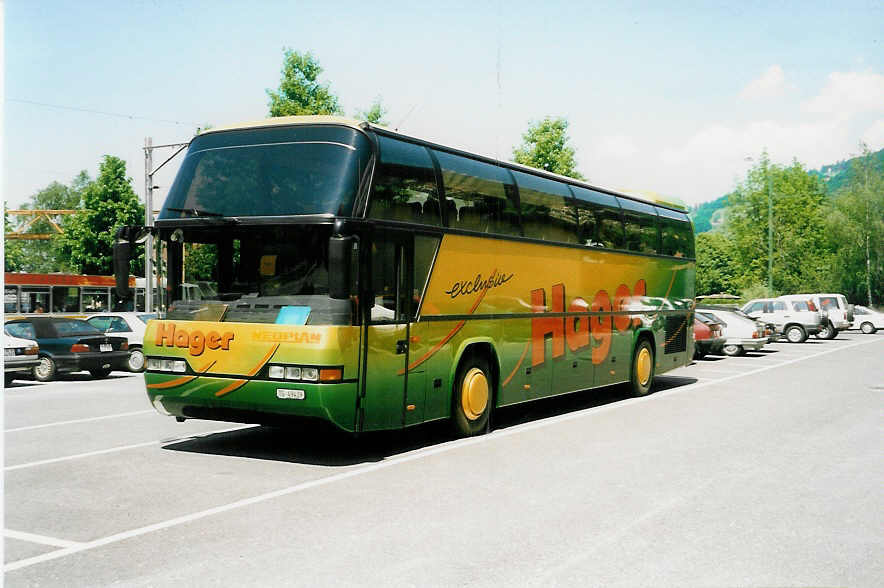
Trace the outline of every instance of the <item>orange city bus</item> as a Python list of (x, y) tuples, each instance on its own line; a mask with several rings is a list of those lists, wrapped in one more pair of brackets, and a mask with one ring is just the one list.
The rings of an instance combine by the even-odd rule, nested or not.
[[(83, 315), (114, 310), (124, 310), (114, 296), (115, 276), (85, 275), (54, 273), (27, 273), (5, 272), (4, 279), (4, 315), (11, 315), (41, 313), (52, 313), (70, 315)], [(130, 287), (136, 286), (136, 278), (130, 277), (128, 281)], [(139, 289), (138, 296), (143, 308), (143, 289)]]
[[(446, 418), (462, 436), (485, 432), (494, 408), (624, 382), (635, 396), (650, 393), (655, 375), (690, 363), (693, 352), (694, 234), (684, 206), (620, 193), (554, 174), (453, 149), (369, 124), (333, 117), (282, 117), (200, 133), (192, 142), (154, 227), (126, 227), (119, 232), (115, 253), (120, 295), (127, 295), (128, 260), (132, 244), (153, 233), (158, 272), (172, 294), (164, 320), (150, 321), (145, 339), (147, 393), (158, 411), (176, 417), (264, 423), (318, 418), (350, 432), (400, 428)], [(179, 294), (184, 283), (208, 283), (212, 296), (196, 301)]]

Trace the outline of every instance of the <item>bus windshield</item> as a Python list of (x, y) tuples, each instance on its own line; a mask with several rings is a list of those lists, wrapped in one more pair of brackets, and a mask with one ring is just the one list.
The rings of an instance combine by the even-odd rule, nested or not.
[[(328, 241), (331, 234), (331, 225), (284, 225), (280, 226), (217, 226), (176, 229), (171, 240), (163, 243), (170, 250), (168, 276), (183, 276), (183, 282), (169, 285), (174, 292), (167, 317), (182, 320), (207, 320), (206, 309), (211, 306), (217, 314), (212, 320), (235, 322), (326, 325), (331, 324), (353, 324), (351, 300), (334, 300), (329, 297)], [(182, 248), (180, 253), (174, 253), (174, 248)]]
[(160, 218), (265, 216), (330, 214), (335, 215), (351, 215), (359, 184), (370, 157), (369, 139), (356, 130), (344, 127), (273, 127), (204, 135), (194, 139), (170, 192)]

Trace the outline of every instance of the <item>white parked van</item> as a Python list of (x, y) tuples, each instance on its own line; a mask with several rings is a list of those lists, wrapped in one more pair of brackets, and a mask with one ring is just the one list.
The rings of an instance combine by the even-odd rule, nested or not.
[(779, 297), (784, 299), (811, 300), (818, 310), (822, 311), (827, 319), (823, 321), (822, 329), (815, 335), (821, 339), (834, 339), (839, 332), (850, 328), (854, 320), (854, 307), (847, 300), (843, 294), (827, 294), (816, 293), (812, 294), (787, 295)]

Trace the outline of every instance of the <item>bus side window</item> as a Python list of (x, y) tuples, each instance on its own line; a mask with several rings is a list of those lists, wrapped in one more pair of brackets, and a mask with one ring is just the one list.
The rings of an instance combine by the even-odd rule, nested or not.
[(519, 202), (524, 236), (562, 243), (575, 243), (577, 239), (576, 223), (571, 194), (565, 184), (518, 171), (512, 171), (519, 189)]
[(577, 224), (577, 231), (578, 243), (588, 246), (597, 246), (601, 245), (597, 237), (598, 223), (594, 210), (587, 202), (576, 200)]
[(374, 298), (370, 311), (371, 322), (394, 322), (397, 318), (397, 309), (398, 287), (400, 280), (400, 270), (397, 256), (401, 250), (395, 242), (378, 238), (372, 246), (372, 290)]
[(613, 209), (603, 208), (598, 211), (599, 226), (598, 233), (598, 239), (603, 246), (609, 248), (620, 249), (624, 248), (625, 240), (623, 223), (619, 212)]
[(380, 160), (375, 173), (368, 212), (370, 218), (388, 219), (440, 226), (441, 218), (438, 193), (433, 165), (426, 148), (379, 135)]
[(659, 249), (659, 232), (657, 226), (657, 212), (652, 205), (623, 198), (617, 198), (624, 212), (624, 224), (626, 239), (626, 248), (631, 251), (647, 253), (656, 253)]
[(439, 151), (433, 151), (440, 165), (445, 191), (448, 223), (450, 227), (486, 233), (521, 236), (518, 206), (515, 198), (515, 191), (510, 174), (506, 169), (482, 162)]
[(17, 286), (4, 286), (4, 313), (17, 313), (19, 304), (19, 295)]
[(430, 271), (440, 240), (438, 237), (422, 235), (415, 235), (414, 240), (414, 247), (413, 298), (411, 314), (411, 321), (416, 317), (424, 292)]

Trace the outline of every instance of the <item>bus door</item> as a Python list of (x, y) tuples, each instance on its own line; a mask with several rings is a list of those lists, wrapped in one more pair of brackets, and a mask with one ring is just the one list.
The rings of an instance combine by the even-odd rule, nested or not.
[(369, 278), (373, 297), (366, 326), (366, 349), (363, 397), (361, 403), (362, 430), (397, 428), (423, 421), (425, 381), (419, 375), (408, 373), (410, 322), (416, 307), (413, 298), (413, 234), (394, 231), (377, 231), (371, 244)]

